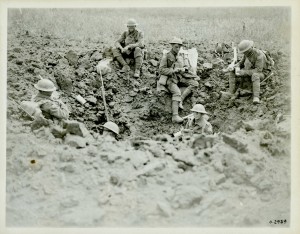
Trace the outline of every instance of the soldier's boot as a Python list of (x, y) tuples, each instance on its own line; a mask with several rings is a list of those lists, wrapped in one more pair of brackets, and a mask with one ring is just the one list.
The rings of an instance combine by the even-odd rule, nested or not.
[(139, 56), (135, 58), (135, 71), (134, 76), (135, 78), (139, 78), (140, 76), (140, 71), (142, 64), (142, 58), (143, 57)]
[(178, 108), (179, 102), (177, 101), (172, 101), (172, 122), (175, 123), (182, 123), (183, 121), (183, 120), (178, 114)]
[(253, 82), (253, 104), (259, 104), (260, 102), (259, 96), (260, 94), (260, 80), (258, 79), (254, 81)]
[(235, 75), (231, 73), (229, 76), (229, 93), (232, 95), (234, 95), (236, 88), (236, 80)]
[(179, 104), (179, 108), (184, 109), (183, 105), (183, 101), (187, 98), (186, 97), (192, 93), (192, 89), (189, 87), (187, 87), (184, 91), (181, 96), (181, 100)]
[(230, 72), (228, 75), (229, 79), (229, 91), (227, 92), (222, 92), (221, 90), (222, 96), (225, 99), (223, 100), (228, 100), (234, 98), (234, 96), (236, 89), (236, 78), (234, 72)]
[(130, 71), (130, 68), (128, 64), (127, 64), (122, 56), (117, 56), (116, 58), (119, 63), (123, 66), (121, 70), (119, 71), (122, 73)]

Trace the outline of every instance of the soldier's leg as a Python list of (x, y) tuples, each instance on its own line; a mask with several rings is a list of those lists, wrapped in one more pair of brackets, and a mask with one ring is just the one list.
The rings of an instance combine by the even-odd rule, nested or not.
[(184, 100), (185, 100), (187, 96), (191, 94), (199, 85), (199, 83), (192, 78), (190, 79), (182, 79), (181, 82), (189, 86), (184, 90), (184, 91), (181, 96), (181, 102), (179, 103), (179, 107), (182, 109), (184, 109), (182, 104)]
[(235, 93), (236, 89), (236, 76), (234, 72), (231, 72), (227, 73), (227, 75), (229, 79), (229, 93), (233, 95)]
[(135, 70), (134, 77), (139, 78), (140, 74), (140, 70), (142, 65), (143, 59), (143, 51), (140, 47), (136, 47), (134, 50), (135, 66)]
[(167, 84), (168, 89), (171, 93), (172, 95), (172, 122), (179, 123), (183, 122), (183, 119), (179, 116), (178, 111), (179, 102), (181, 101), (181, 92), (179, 88), (175, 83), (170, 80), (172, 79), (168, 79)]
[(119, 72), (126, 72), (130, 70), (130, 67), (129, 66), (125, 61), (123, 57), (119, 48), (113, 48), (112, 50), (113, 56), (122, 66), (122, 70)]
[(253, 73), (251, 77), (253, 88), (253, 102), (254, 104), (258, 104), (260, 102), (259, 98), (260, 92), (260, 79), (263, 79), (264, 78), (264, 74), (262, 73)]

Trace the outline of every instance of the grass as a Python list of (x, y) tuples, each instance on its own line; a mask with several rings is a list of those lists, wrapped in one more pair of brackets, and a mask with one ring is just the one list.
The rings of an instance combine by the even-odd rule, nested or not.
[[(178, 36), (188, 41), (199, 42), (209, 42), (214, 43), (222, 41), (229, 42), (233, 41), (237, 43), (241, 40), (247, 38), (255, 41), (258, 45), (267, 49), (271, 49), (273, 45), (282, 46), (280, 45), (290, 46), (291, 24), (290, 9), (286, 7), (265, 7), (256, 8), (152, 8), (98, 9), (9, 9), (8, 16), (8, 33), (12, 34), (22, 30), (27, 30), (32, 34), (43, 34), (68, 39), (100, 41), (110, 45), (115, 41), (122, 31), (126, 29), (125, 24), (128, 18), (135, 18), (139, 24), (139, 28), (145, 32), (145, 41), (154, 43), (158, 41), (169, 40), (174, 36)], [(245, 24), (245, 31), (243, 31), (243, 21)]]

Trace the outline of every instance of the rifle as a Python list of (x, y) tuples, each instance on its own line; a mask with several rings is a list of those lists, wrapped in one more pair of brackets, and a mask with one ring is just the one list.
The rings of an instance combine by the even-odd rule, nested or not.
[(181, 118), (183, 119), (187, 119), (192, 117), (193, 115), (194, 114), (190, 114)]
[(9, 99), (16, 104), (17, 107), (21, 110), (29, 117), (33, 120), (36, 118), (30, 114), (18, 103), (10, 97), (8, 96)]
[(237, 48), (235, 47), (233, 42), (232, 41), (232, 46), (234, 55), (233, 60), (228, 66), (226, 69), (223, 69), (223, 72), (233, 71), (235, 63), (237, 62)]
[(107, 108), (105, 96), (105, 93), (103, 81), (101, 69), (99, 69), (100, 73), (101, 85), (102, 96), (105, 109), (106, 120), (109, 121), (108, 111)]
[(272, 73), (271, 71), (265, 79), (261, 81), (261, 85), (265, 83), (265, 81), (266, 81), (273, 75), (273, 71)]

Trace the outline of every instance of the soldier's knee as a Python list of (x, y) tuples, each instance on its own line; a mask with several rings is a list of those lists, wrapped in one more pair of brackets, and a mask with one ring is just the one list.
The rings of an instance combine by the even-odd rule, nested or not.
[(175, 94), (173, 94), (172, 97), (172, 101), (176, 101), (180, 102), (181, 100), (181, 95)]
[(192, 80), (190, 85), (192, 88), (196, 88), (199, 87), (199, 83), (197, 81), (193, 80)]
[(134, 52), (134, 57), (137, 57), (142, 56), (142, 49), (139, 47), (135, 47)]
[(181, 92), (178, 86), (176, 85), (172, 85), (168, 87), (170, 88), (169, 89), (173, 97), (174, 96), (179, 96), (180, 97), (181, 96)]
[(121, 56), (121, 52), (119, 48), (114, 47), (113, 49), (112, 47), (112, 52), (114, 57)]
[(253, 73), (251, 77), (252, 82), (257, 81), (261, 80), (260, 79), (260, 76), (262, 76), (258, 73)]
[(139, 47), (135, 47), (135, 52), (141, 52), (143, 50)]

